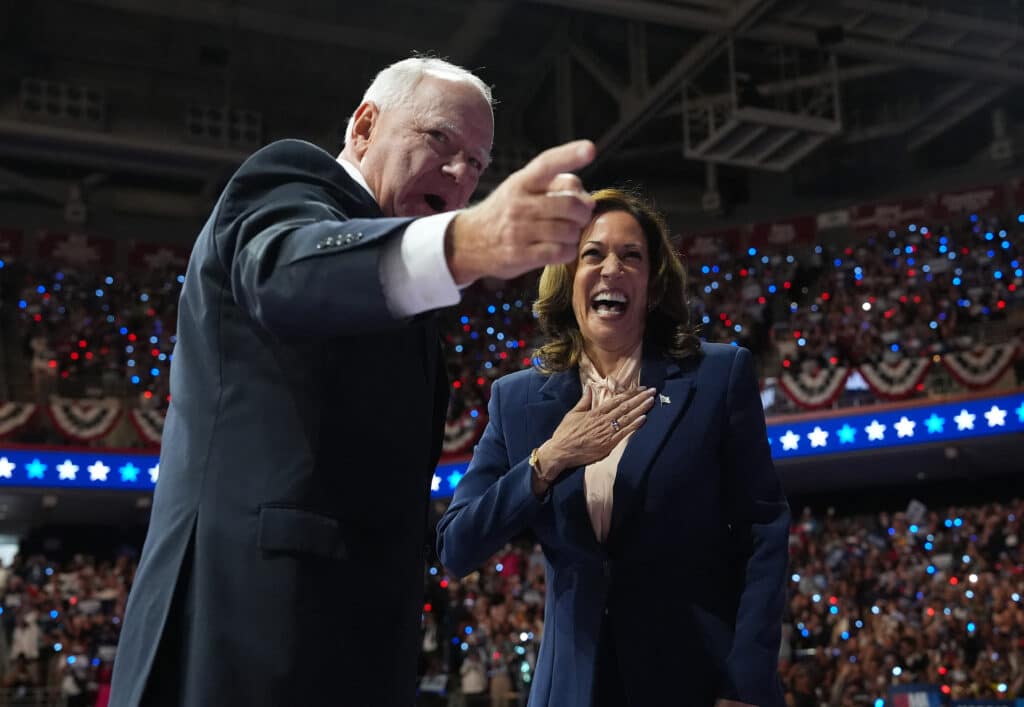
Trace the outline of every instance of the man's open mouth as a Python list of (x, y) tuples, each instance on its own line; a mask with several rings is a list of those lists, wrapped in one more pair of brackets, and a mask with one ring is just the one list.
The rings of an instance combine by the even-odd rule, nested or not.
[(424, 194), (424, 200), (431, 209), (439, 213), (445, 211), (447, 203), (445, 199), (439, 195), (435, 194)]

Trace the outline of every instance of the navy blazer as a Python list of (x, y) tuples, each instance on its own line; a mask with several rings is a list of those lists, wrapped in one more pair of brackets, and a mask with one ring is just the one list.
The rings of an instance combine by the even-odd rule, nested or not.
[(489, 406), (490, 419), (468, 469), (438, 527), (438, 552), (445, 566), (461, 577), (480, 565), (511, 537), (529, 528), (537, 535), (546, 557), (547, 581), (544, 634), (531, 690), (530, 707), (592, 707), (598, 642), (604, 620), (615, 642), (621, 676), (630, 706), (709, 706), (720, 696), (764, 707), (783, 705), (777, 670), (786, 582), (789, 508), (772, 464), (752, 357), (746, 349), (706, 343), (698, 354), (678, 361), (647, 353), (642, 364), (641, 385), (656, 387), (659, 396), (644, 425), (630, 438), (616, 474), (610, 532), (605, 544), (596, 540), (584, 499), (584, 468), (566, 469), (543, 500), (533, 496), (528, 458), (533, 449), (549, 439), (567, 411), (577, 403), (582, 392), (577, 369), (546, 376), (529, 369), (495, 381)]
[(249, 707), (408, 706), (414, 702), (430, 482), (441, 447), (448, 391), (439, 340), (432, 317), (396, 319), (388, 311), (378, 271), (383, 244), (401, 235), (411, 218), (384, 218), (377, 204), (328, 153), (306, 142), (289, 140), (272, 143), (249, 158), (230, 179), (194, 246), (181, 295), (171, 377), (172, 401), (166, 419), (150, 527), (130, 596), (115, 663), (111, 707)]

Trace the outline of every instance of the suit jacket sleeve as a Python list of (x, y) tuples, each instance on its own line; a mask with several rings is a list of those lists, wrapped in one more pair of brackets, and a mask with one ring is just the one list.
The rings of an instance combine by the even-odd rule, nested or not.
[(741, 348), (733, 361), (727, 395), (728, 418), (723, 453), (729, 519), (741, 573), (741, 588), (733, 647), (728, 658), (728, 680), (723, 697), (757, 705), (773, 700), (778, 691), (777, 665), (781, 639), (781, 628), (785, 599), (790, 511), (771, 459), (763, 410), (750, 352)]
[(334, 337), (398, 327), (407, 322), (390, 314), (379, 274), (379, 261), (387, 239), (401, 235), (412, 218), (383, 218), (374, 204), (327, 153), (300, 141), (282, 141), (265, 148), (248, 160), (232, 178), (214, 214), (214, 240), (218, 259), (229, 275), (231, 291), (237, 304), (255, 321), (275, 335)]
[(501, 398), (502, 380), (494, 383), (488, 408), (489, 420), (466, 473), (456, 488), (451, 504), (438, 523), (437, 552), (444, 566), (457, 575), (464, 576), (477, 568), (515, 535), (525, 529), (544, 502), (534, 495), (532, 489), (532, 471), (528, 463), (528, 456), (510, 465), (503, 429)]

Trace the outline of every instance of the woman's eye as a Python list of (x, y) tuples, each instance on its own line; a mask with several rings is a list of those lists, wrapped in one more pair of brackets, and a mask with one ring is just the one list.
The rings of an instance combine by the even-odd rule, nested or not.
[(430, 137), (442, 143), (447, 143), (448, 139), (447, 134), (442, 131), (438, 130), (432, 130), (428, 133)]

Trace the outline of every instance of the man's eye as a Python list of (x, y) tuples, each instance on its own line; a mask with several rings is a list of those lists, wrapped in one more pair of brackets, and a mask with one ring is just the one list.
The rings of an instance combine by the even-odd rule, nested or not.
[(428, 133), (431, 138), (436, 140), (442, 143), (448, 143), (448, 138), (447, 134), (442, 131), (438, 130), (432, 130)]

